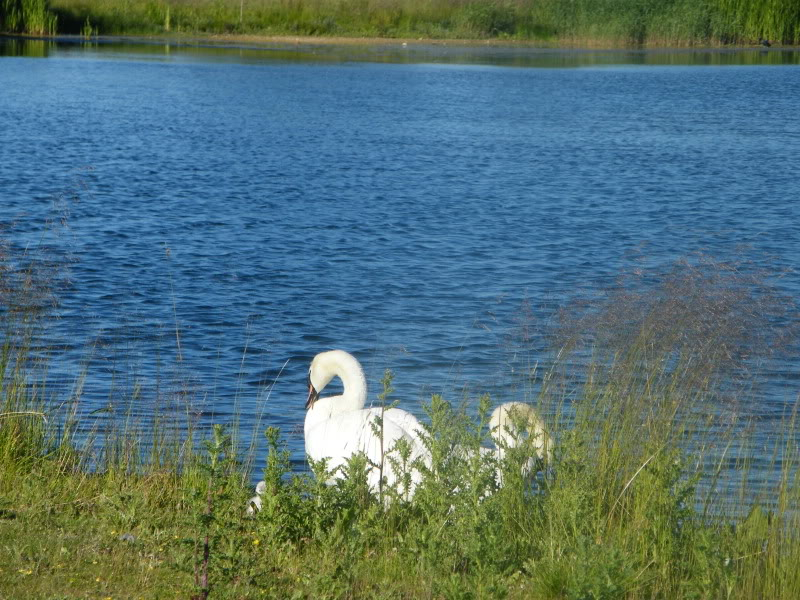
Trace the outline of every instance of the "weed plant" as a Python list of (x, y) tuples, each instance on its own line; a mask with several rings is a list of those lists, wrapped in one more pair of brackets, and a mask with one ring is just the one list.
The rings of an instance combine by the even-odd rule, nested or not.
[[(135, 598), (471, 598), (618, 599), (661, 598), (800, 598), (800, 525), (796, 402), (769, 437), (747, 438), (743, 418), (754, 389), (743, 374), (778, 348), (793, 349), (787, 300), (769, 292), (762, 278), (736, 266), (695, 259), (656, 276), (624, 278), (606, 297), (567, 309), (551, 340), (557, 350), (548, 369), (526, 371), (527, 398), (546, 419), (556, 445), (551, 460), (538, 463), (534, 477), (523, 477), (523, 467), (535, 451), (525, 439), (502, 459), (477, 449), (490, 443), (487, 424), (493, 401), (488, 396), (455, 404), (435, 395), (425, 406), (424, 442), (432, 458), (430, 465), (412, 464), (402, 446), (385, 465), (400, 478), (420, 468), (424, 479), (409, 503), (401, 490), (382, 489), (383, 499), (369, 493), (364, 456), (353, 457), (334, 486), (325, 461), (310, 463), (308, 473), (293, 473), (286, 444), (277, 428), (266, 428), (267, 456), (259, 458), (265, 482), (261, 511), (246, 516), (252, 458), (239, 453), (235, 426), (216, 425), (205, 437), (186, 424), (144, 430), (132, 424), (77, 437), (81, 386), (70, 404), (54, 404), (42, 384), (45, 365), (33, 359), (30, 343), (45, 312), (36, 309), (46, 288), (31, 261), (23, 272), (6, 251), (3, 267), (3, 343), (0, 361), (0, 598)], [(755, 488), (753, 460), (766, 452), (769, 477)], [(391, 406), (391, 377), (385, 377), (381, 401)]]

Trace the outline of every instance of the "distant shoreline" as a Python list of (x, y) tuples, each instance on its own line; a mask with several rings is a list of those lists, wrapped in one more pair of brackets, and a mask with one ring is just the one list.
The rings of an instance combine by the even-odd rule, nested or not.
[(264, 0), (151, 0), (144, 2), (125, 0), (9, 0), (0, 6), (0, 23), (8, 31), (43, 35), (70, 34), (91, 38), (98, 35), (123, 35), (188, 36), (210, 40), (256, 43), (288, 43), (324, 45), (360, 45), (382, 43), (386, 40), (409, 44), (420, 42), (430, 45), (465, 45), (595, 49), (713, 47), (741, 46), (768, 47), (800, 44), (800, 14), (793, 10), (778, 9), (778, 5), (790, 5), (794, 0), (774, 0), (778, 3), (732, 2), (725, 0), (669, 0), (644, 0), (632, 3), (599, 4), (591, 0), (574, 0), (567, 3), (556, 0), (530, 3), (490, 0), (472, 0), (454, 3), (447, 0), (340, 1), (320, 0), (293, 0), (282, 3)]

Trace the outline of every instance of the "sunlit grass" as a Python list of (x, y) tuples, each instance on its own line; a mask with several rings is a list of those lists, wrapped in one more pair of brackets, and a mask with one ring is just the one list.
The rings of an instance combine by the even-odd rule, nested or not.
[(0, 434), (5, 442), (14, 437), (14, 452), (4, 451), (0, 514), (1, 593), (8, 596), (51, 597), (57, 594), (127, 596), (132, 589), (142, 597), (187, 596), (210, 590), (213, 597), (364, 597), (447, 597), (477, 594), (515, 598), (794, 597), (800, 586), (795, 567), (798, 556), (797, 463), (794, 422), (786, 421), (779, 479), (759, 505), (750, 494), (743, 498), (696, 495), (698, 480), (716, 477), (714, 462), (685, 451), (681, 445), (696, 417), (681, 415), (676, 399), (651, 408), (654, 397), (620, 403), (615, 390), (594, 382), (560, 427), (551, 418), (558, 443), (554, 459), (532, 484), (515, 475), (525, 455), (508, 458), (504, 487), (486, 497), (495, 467), (482, 461), (456, 463), (446, 449), (482, 442), (475, 420), (436, 397), (428, 409), (435, 466), (410, 504), (395, 502), (386, 510), (368, 492), (355, 464), (352, 476), (333, 489), (322, 484), (322, 465), (313, 466), (319, 477), (291, 473), (288, 453), (276, 429), (270, 431), (264, 509), (253, 518), (243, 514), (249, 487), (243, 484), (231, 451), (233, 441), (220, 429), (188, 460), (179, 464), (117, 463), (114, 458), (91, 472), (80, 469), (82, 449), (31, 442), (45, 439), (37, 418), (6, 417)]

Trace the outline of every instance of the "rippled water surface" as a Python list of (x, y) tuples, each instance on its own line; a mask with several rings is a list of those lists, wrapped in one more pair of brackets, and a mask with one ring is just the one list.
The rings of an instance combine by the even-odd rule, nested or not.
[[(513, 332), (526, 302), (532, 307), (534, 328), (569, 298), (593, 294), (610, 285), (634, 254), (656, 269), (699, 250), (724, 258), (744, 253), (789, 271), (778, 283), (789, 296), (798, 297), (800, 170), (800, 70), (797, 52), (560, 53), (502, 49), (277, 47), (228, 49), (128, 43), (91, 44), (0, 41), (0, 222), (15, 247), (45, 243), (73, 263), (48, 340), (54, 359), (49, 378), (70, 388), (86, 365), (85, 411), (104, 407), (116, 390), (142, 389), (136, 410), (149, 411), (154, 397), (188, 384), (206, 423), (228, 419), (237, 403), (246, 420), (263, 409), (266, 421), (288, 430), (295, 457), (301, 456), (307, 362), (317, 351), (341, 346), (363, 360), (374, 394), (384, 367), (395, 370), (397, 397), (414, 411), (431, 391), (489, 391), (500, 400), (512, 399)], [(775, 378), (759, 409), (765, 413), (797, 398), (798, 361), (790, 361)], [(67, 226), (49, 234), (47, 221), (62, 216)]]

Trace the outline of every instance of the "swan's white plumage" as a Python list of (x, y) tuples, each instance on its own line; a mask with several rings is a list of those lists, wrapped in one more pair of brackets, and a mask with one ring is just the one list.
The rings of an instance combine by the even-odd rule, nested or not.
[[(535, 470), (540, 461), (550, 462), (552, 458), (552, 442), (542, 420), (531, 406), (520, 402), (508, 402), (499, 406), (494, 410), (489, 423), (490, 433), (495, 445), (495, 449), (482, 449), (483, 452), (493, 452), (495, 457), (499, 462), (505, 457), (508, 450), (524, 444), (532, 454), (522, 466), (522, 475), (527, 479)], [(498, 467), (496, 475), (498, 485), (503, 486), (503, 476), (502, 469)]]
[(247, 514), (252, 515), (256, 512), (260, 511), (262, 507), (262, 501), (261, 496), (265, 493), (266, 489), (266, 485), (265, 481), (260, 481), (257, 485), (255, 489), (256, 495), (250, 498), (248, 502), (247, 510)]
[[(380, 489), (381, 468), (375, 465), (383, 465), (382, 475), (386, 478), (386, 487), (395, 489), (399, 493), (405, 493), (389, 462), (388, 457), (399, 457), (394, 449), (400, 439), (406, 440), (411, 451), (410, 462), (420, 458), (426, 463), (430, 463), (430, 456), (420, 437), (423, 428), (414, 415), (398, 408), (383, 409), (379, 407), (365, 408), (367, 393), (366, 380), (361, 366), (353, 356), (340, 349), (319, 354), (313, 359), (309, 372), (310, 390), (309, 405), (305, 421), (305, 436), (306, 454), (314, 460), (328, 459), (327, 467), (334, 472), (334, 479), (342, 476), (341, 468), (353, 454), (364, 453), (370, 464), (367, 475), (369, 487), (376, 492)], [(335, 376), (342, 380), (344, 389), (341, 395), (315, 398)], [(411, 469), (411, 486), (406, 495), (410, 499), (421, 478), (419, 471)], [(382, 416), (383, 420), (382, 436), (377, 435), (372, 425), (378, 423)]]
[[(317, 461), (328, 458), (327, 467), (333, 474), (329, 484), (344, 476), (342, 468), (354, 454), (365, 453), (369, 463), (367, 482), (374, 493), (380, 489), (381, 469), (377, 466), (383, 462), (383, 474), (387, 489), (392, 488), (410, 500), (421, 480), (421, 472), (411, 468), (410, 489), (404, 490), (389, 462), (388, 457), (399, 457), (394, 449), (399, 440), (405, 439), (411, 451), (409, 462), (421, 461), (427, 468), (431, 468), (431, 454), (422, 440), (423, 426), (413, 414), (397, 408), (383, 409), (379, 407), (365, 408), (367, 396), (367, 385), (362, 367), (353, 356), (342, 350), (334, 350), (319, 354), (313, 359), (309, 372), (309, 394), (304, 428), (306, 455)], [(548, 462), (552, 459), (552, 442), (543, 422), (531, 406), (520, 402), (508, 402), (497, 407), (490, 418), (489, 429), (496, 448), (480, 448), (481, 454), (492, 454), (498, 461), (503, 459), (508, 449), (527, 442), (534, 455), (523, 465), (523, 476), (529, 476), (540, 460)], [(262, 496), (266, 489), (264, 482), (259, 482), (255, 495), (248, 503), (247, 513), (252, 514), (262, 508)], [(343, 382), (343, 393), (337, 396), (319, 397), (319, 393), (337, 376)], [(371, 426), (383, 416), (382, 441)], [(499, 467), (496, 475), (498, 485), (502, 485), (502, 473)], [(452, 450), (466, 457), (469, 453), (458, 447)]]
[(509, 402), (496, 407), (490, 419), (489, 426), (492, 438), (495, 443), (498, 457), (502, 458), (505, 454), (505, 448), (517, 447), (526, 437), (536, 457), (541, 460), (550, 461), (552, 457), (552, 443), (543, 421), (532, 407), (522, 402)]

